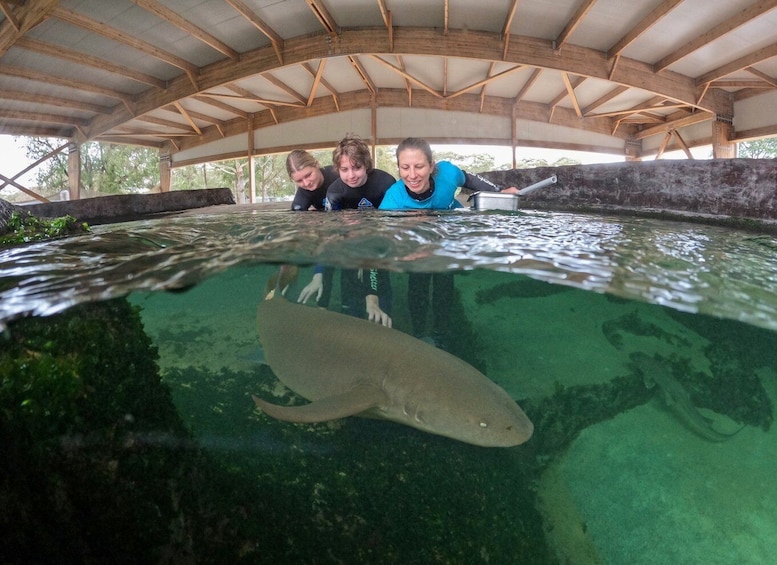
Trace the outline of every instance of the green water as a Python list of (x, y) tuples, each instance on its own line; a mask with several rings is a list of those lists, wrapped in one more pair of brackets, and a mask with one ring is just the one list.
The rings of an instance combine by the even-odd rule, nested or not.
[[(86, 246), (13, 255), (0, 272), (20, 290), (0, 286), (10, 333), (18, 311), (38, 314), (61, 311), (63, 298), (76, 305), (124, 295), (139, 309), (144, 329), (158, 351), (159, 373), (180, 419), (211, 466), (197, 494), (196, 509), (181, 510), (181, 532), (199, 536), (166, 552), (181, 560), (192, 552), (203, 562), (286, 563), (768, 563), (777, 549), (777, 493), (771, 483), (777, 458), (772, 422), (777, 390), (777, 301), (772, 239), (739, 232), (677, 224), (559, 215), (406, 218), (325, 214), (184, 219), (164, 226), (152, 223), (121, 225), (98, 235), (104, 247), (84, 253)], [(441, 345), (483, 372), (516, 399), (536, 425), (528, 443), (509, 449), (481, 448), (388, 422), (356, 418), (318, 424), (293, 424), (272, 420), (254, 408), (251, 393), (280, 404), (303, 401), (281, 386), (269, 368), (259, 362), (256, 308), (278, 261), (300, 262), (300, 277), (286, 294), (293, 299), (310, 278), (314, 259), (354, 268), (371, 265), (390, 268), (394, 299), (392, 314), (396, 331), (412, 333), (406, 298), (408, 271), (453, 272), (456, 292), (449, 305), (450, 327)], [(731, 439), (713, 443), (686, 426), (647, 379), (634, 354), (649, 355), (678, 383), (715, 430)], [(337, 310), (341, 290), (335, 286), (331, 308)], [(171, 461), (184, 456), (178, 447), (168, 450)], [(84, 289), (72, 289), (73, 276), (83, 282)]]

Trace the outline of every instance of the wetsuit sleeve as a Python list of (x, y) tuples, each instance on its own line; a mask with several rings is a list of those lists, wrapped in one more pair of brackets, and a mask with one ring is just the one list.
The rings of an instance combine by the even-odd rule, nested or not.
[(465, 178), (465, 183), (461, 186), (475, 191), (498, 192), (502, 190), (502, 188), (481, 176), (480, 175), (468, 173), (464, 171)]
[(310, 199), (308, 195), (298, 188), (296, 192), (292, 203), (291, 210), (296, 211), (305, 211), (309, 208), (310, 204)]

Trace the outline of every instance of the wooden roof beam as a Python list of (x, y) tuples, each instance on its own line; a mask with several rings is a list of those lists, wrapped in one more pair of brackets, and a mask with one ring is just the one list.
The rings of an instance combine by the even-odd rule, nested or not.
[(214, 36), (182, 17), (177, 13), (161, 4), (156, 0), (131, 0), (132, 2), (163, 20), (180, 29), (219, 52), (233, 60), (238, 60), (240, 55), (239, 53)]
[(609, 59), (616, 57), (634, 41), (680, 4), (684, 0), (665, 0), (653, 10), (607, 51), (607, 55)]
[(11, 90), (0, 90), (0, 99), (33, 102), (48, 105), (74, 109), (83, 111), (108, 115), (112, 113), (112, 108), (84, 102), (36, 93)]
[[(516, 66), (501, 72), (495, 75), (490, 75), (490, 69), (489, 72), (489, 76), (458, 91), (447, 96), (448, 99), (454, 98), (472, 90), (479, 88), (499, 79), (509, 75), (524, 68), (524, 65), (516, 65)], [(492, 67), (493, 69), (493, 62)]]
[(278, 88), (290, 95), (293, 99), (297, 100), (300, 104), (305, 105), (307, 101), (306, 97), (301, 94), (276, 77), (271, 72), (261, 73), (260, 76)]
[(101, 35), (113, 41), (137, 50), (182, 70), (191, 76), (197, 76), (200, 68), (186, 60), (133, 37), (122, 31), (73, 11), (59, 7), (51, 11), (52, 16), (93, 33)]
[(316, 92), (321, 81), (326, 62), (326, 59), (320, 59), (319, 66), (313, 80), (308, 98), (306, 102), (306, 106), (311, 106), (315, 97)]
[(199, 95), (195, 95), (191, 98), (198, 101), (235, 115), (245, 120), (249, 119), (249, 113), (224, 102), (220, 100), (210, 98), (206, 96)]
[(593, 7), (596, 1), (597, 0), (583, 0), (570, 20), (569, 20), (564, 28), (554, 41), (553, 48), (557, 50), (561, 49), (575, 30), (577, 28)]
[(244, 18), (248, 21), (270, 40), (277, 57), (280, 65), (283, 65), (283, 58), (282, 53), (284, 46), (284, 41), (282, 37), (265, 22), (248, 6), (241, 0), (224, 0), (230, 5)]
[(0, 56), (1, 58), (12, 45), (23, 35), (46, 19), (57, 7), (59, 0), (39, 0), (35, 2), (27, 2), (22, 5), (15, 12), (15, 22), (8, 18), (0, 22)]
[(516, 96), (512, 101), (514, 106), (518, 104), (526, 94), (529, 90), (536, 82), (539, 78), (542, 73), (543, 69), (539, 68), (535, 68), (533, 72), (527, 81), (523, 86)]
[(727, 19), (690, 42), (686, 43), (679, 49), (663, 58), (654, 64), (654, 71), (659, 72), (692, 53), (698, 50), (735, 29), (772, 10), (777, 7), (777, 0), (762, 0), (742, 10), (733, 17)]
[(630, 89), (628, 87), (620, 84), (593, 102), (588, 106), (582, 110), (583, 116), (587, 116), (593, 112), (596, 108), (600, 107)]
[(66, 48), (61, 46), (23, 37), (16, 42), (17, 47), (73, 63), (88, 66), (103, 71), (115, 74), (153, 87), (162, 89), (166, 88), (166, 81), (144, 73), (138, 72), (129, 68), (115, 64), (106, 60), (81, 52)]
[(503, 53), (502, 58), (505, 59), (507, 55), (507, 51), (509, 47), (509, 40), (511, 35), (510, 31), (512, 26), (512, 24), (516, 11), (519, 0), (513, 0), (510, 8), (508, 11), (502, 33), (503, 49)]
[[(339, 102), (338, 100), (339, 92), (327, 81), (322, 76), (320, 80), (320, 84), (326, 88), (330, 93), (333, 99), (333, 101), (338, 111), (339, 111)], [(314, 77), (316, 76), (316, 72), (308, 62), (302, 64), (302, 67), (310, 74)]]
[(752, 74), (771, 85), (777, 88), (777, 79), (752, 67), (748, 67), (744, 69), (751, 74)]
[(696, 82), (697, 86), (722, 78), (730, 74), (750, 67), (758, 63), (777, 56), (777, 42), (767, 46), (739, 58), (696, 78)]
[(333, 35), (337, 34), (339, 27), (334, 19), (320, 0), (306, 0), (308, 5), (314, 13), (317, 18), (322, 25), (329, 33)]
[(417, 85), (431, 94), (439, 98), (444, 98), (443, 94), (437, 91), (433, 88), (422, 81), (414, 77), (402, 69), (375, 55), (370, 55), (373, 59), (377, 61), (398, 73), (400, 75)]
[(373, 81), (359, 60), (357, 56), (351, 54), (348, 58), (352, 66), (360, 77), (365, 85), (369, 91), (372, 96), (377, 92), (377, 88)]
[(386, 6), (385, 0), (377, 0), (378, 4), (384, 23), (387, 29), (389, 45), (389, 51), (393, 51), (394, 42), (393, 31), (393, 24), (391, 11)]

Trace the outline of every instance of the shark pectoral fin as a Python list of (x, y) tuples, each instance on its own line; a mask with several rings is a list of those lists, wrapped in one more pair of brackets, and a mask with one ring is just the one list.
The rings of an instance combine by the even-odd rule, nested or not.
[(305, 405), (293, 406), (280, 406), (269, 403), (253, 395), (254, 401), (259, 408), (269, 416), (283, 421), (311, 423), (338, 419), (357, 414), (385, 403), (387, 398), (381, 389), (373, 385), (358, 385), (345, 393), (324, 398)]

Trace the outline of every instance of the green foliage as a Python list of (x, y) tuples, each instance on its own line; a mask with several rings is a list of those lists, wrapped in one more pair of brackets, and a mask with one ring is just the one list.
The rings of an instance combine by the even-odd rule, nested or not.
[(6, 234), (0, 235), (0, 247), (8, 246), (76, 234), (90, 233), (90, 229), (85, 222), (79, 222), (71, 216), (67, 215), (62, 217), (50, 219), (41, 219), (29, 214), (13, 212), (7, 226)]
[(773, 158), (777, 157), (777, 138), (773, 138), (761, 139), (748, 142), (743, 142), (738, 144), (738, 156), (744, 158)]
[(434, 156), (436, 161), (449, 161), (455, 165), (469, 173), (478, 173), (495, 170), (495, 161), (493, 155), (483, 153), (479, 153), (468, 155), (464, 155), (453, 152), (445, 151), (447, 152), (436, 152)]
[[(84, 189), (109, 194), (139, 192), (147, 191), (159, 184), (159, 161), (157, 149), (93, 142), (88, 142), (80, 145), (81, 175), (81, 184)], [(63, 152), (45, 161), (38, 167), (36, 180), (40, 191), (45, 195), (54, 194), (68, 187), (68, 156)], [(53, 141), (48, 138), (27, 138), (26, 145), (27, 157), (37, 160), (52, 152), (62, 144), (60, 140)]]

